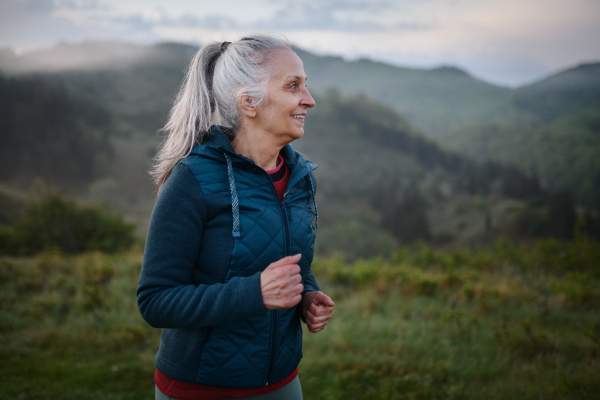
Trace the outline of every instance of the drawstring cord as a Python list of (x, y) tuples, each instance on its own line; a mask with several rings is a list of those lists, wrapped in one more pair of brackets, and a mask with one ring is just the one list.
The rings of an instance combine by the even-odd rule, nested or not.
[(233, 227), (232, 233), (233, 237), (240, 237), (240, 226), (239, 205), (237, 193), (233, 171), (232, 164), (229, 156), (224, 153), (227, 163), (227, 167), (229, 182), (230, 189), (232, 201)]
[(315, 192), (315, 190), (311, 174), (309, 174), (308, 177), (310, 183), (312, 195), (313, 203), (315, 208), (316, 218), (315, 224), (315, 228), (318, 229), (318, 223), (319, 217), (316, 199)]
[[(229, 184), (231, 195), (232, 203), (233, 225), (232, 233), (233, 237), (240, 237), (240, 223), (239, 204), (236, 187), (233, 170), (231, 159), (228, 155), (224, 153), (226, 159)], [(316, 218), (315, 223), (315, 228), (318, 229), (318, 224), (319, 216), (316, 199), (315, 193), (315, 189), (311, 174), (309, 174), (308, 179), (310, 183), (312, 198), (315, 209)]]

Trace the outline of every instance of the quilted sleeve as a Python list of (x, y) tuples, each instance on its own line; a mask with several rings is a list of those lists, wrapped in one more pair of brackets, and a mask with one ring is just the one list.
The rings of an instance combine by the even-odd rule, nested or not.
[(201, 328), (218, 325), (242, 319), (266, 315), (260, 287), (260, 272), (248, 277), (239, 277), (231, 279), (227, 283), (194, 285), (191, 281), (192, 272), (198, 256), (206, 215), (206, 202), (195, 178), (187, 166), (178, 163), (165, 183), (157, 200), (150, 221), (137, 293), (138, 306), (143, 317), (151, 326), (159, 328)]

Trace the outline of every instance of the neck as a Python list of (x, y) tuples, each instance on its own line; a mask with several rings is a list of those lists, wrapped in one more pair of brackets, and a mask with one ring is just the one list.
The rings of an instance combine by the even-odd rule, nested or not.
[(265, 170), (270, 170), (276, 168), (279, 153), (285, 144), (276, 143), (268, 137), (259, 133), (252, 133), (252, 131), (242, 130), (237, 132), (234, 139), (231, 143), (235, 152), (255, 162), (257, 165)]

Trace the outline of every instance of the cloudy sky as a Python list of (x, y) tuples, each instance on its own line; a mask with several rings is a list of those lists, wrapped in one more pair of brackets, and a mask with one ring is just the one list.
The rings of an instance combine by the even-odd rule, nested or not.
[(581, 62), (600, 61), (600, 0), (288, 0), (0, 0), (0, 47), (11, 47), (19, 53), (50, 46), (60, 41), (75, 43), (85, 40), (116, 39), (141, 43), (153, 43), (159, 41), (176, 41), (200, 44), (208, 40), (231, 40), (245, 34), (258, 31), (282, 33), (298, 46), (315, 53), (340, 55), (348, 59), (365, 57), (403, 66), (428, 68), (443, 65), (456, 65), (485, 80), (498, 84), (514, 86), (525, 84), (562, 69), (574, 66)]

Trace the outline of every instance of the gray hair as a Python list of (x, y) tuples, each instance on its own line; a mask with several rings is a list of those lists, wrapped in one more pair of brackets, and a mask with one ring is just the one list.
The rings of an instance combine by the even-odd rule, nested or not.
[(267, 101), (267, 90), (271, 72), (269, 61), (276, 50), (291, 49), (291, 45), (283, 36), (260, 34), (249, 37), (244, 37), (235, 43), (222, 42), (214, 42), (204, 45), (193, 58), (189, 66), (184, 80), (170, 113), (168, 121), (162, 130), (168, 133), (155, 159), (155, 163), (150, 173), (159, 189), (167, 178), (175, 165), (189, 154), (195, 144), (203, 142), (206, 134), (212, 125), (220, 123), (231, 128), (234, 133), (240, 126), (240, 112), (239, 103), (242, 96), (247, 96), (252, 99), (252, 105), (259, 106)]

